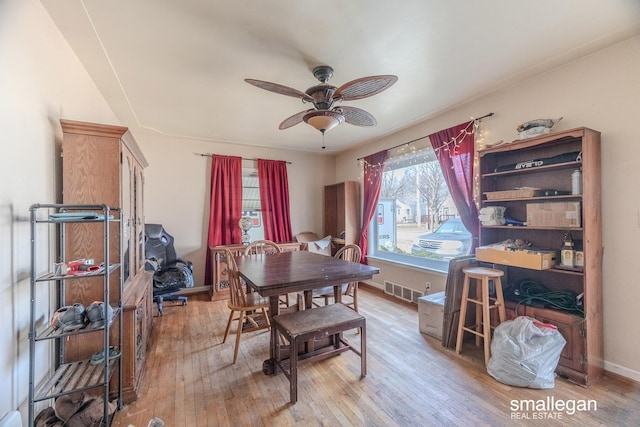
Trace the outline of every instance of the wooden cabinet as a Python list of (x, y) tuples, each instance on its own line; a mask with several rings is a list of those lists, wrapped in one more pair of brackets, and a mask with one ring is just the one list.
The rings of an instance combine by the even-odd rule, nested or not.
[[(122, 264), (123, 286), (122, 303), (124, 307), (122, 363), (123, 371), (141, 372), (144, 366), (144, 358), (137, 357), (135, 348), (125, 344), (136, 340), (139, 334), (126, 313), (143, 304), (150, 304), (152, 297), (152, 286), (151, 275), (144, 273), (144, 225), (143, 196), (144, 180), (143, 169), (148, 165), (145, 158), (129, 130), (125, 127), (65, 120), (61, 120), (63, 135), (62, 151), (63, 159), (63, 200), (65, 204), (90, 204), (101, 203), (121, 210), (121, 230), (110, 230), (114, 238), (116, 231), (121, 231), (122, 243), (118, 245), (118, 239), (111, 238), (111, 262)], [(100, 247), (103, 236), (81, 225), (68, 226), (65, 253), (65, 259), (88, 258)], [(85, 304), (102, 300), (102, 292), (88, 280), (79, 280), (71, 286), (66, 286), (63, 293), (64, 305), (79, 302)], [(85, 336), (65, 348), (66, 358), (81, 359), (90, 356), (98, 344), (92, 336)], [(137, 388), (136, 377), (127, 375), (122, 378), (126, 402), (135, 398)], [(144, 309), (143, 316), (147, 316), (140, 325), (146, 329), (145, 337), (151, 327), (151, 310)], [(110, 286), (114, 289), (118, 285), (113, 280)]]
[[(586, 341), (584, 338), (586, 333), (583, 317), (557, 310), (520, 305), (510, 301), (505, 301), (507, 319), (512, 320), (519, 316), (527, 316), (548, 324), (554, 325), (565, 339), (566, 343), (560, 355), (559, 363), (556, 369), (558, 373), (574, 380), (582, 384), (586, 384), (587, 378), (584, 372), (586, 349)], [(492, 326), (495, 327), (498, 323), (492, 312)]]
[[(560, 250), (568, 230), (584, 254), (584, 267), (569, 269), (557, 267), (541, 270), (537, 270), (505, 265), (499, 266), (507, 272), (503, 284), (518, 284), (525, 280), (537, 283), (552, 291), (570, 291), (580, 298), (577, 309), (555, 309), (548, 307), (525, 307), (525, 314), (545, 322), (555, 324), (567, 341), (561, 356), (557, 372), (582, 385), (588, 385), (598, 380), (603, 374), (602, 262), (600, 132), (585, 128), (577, 128), (490, 148), (480, 152), (480, 174), (482, 206), (502, 206), (506, 208), (505, 215), (520, 221), (527, 221), (527, 211), (532, 209), (530, 204), (564, 203), (568, 206), (577, 206), (578, 222), (570, 224), (563, 220), (551, 219), (543, 225), (497, 225), (480, 225), (480, 246), (509, 240), (522, 239), (530, 243), (532, 247)], [(487, 200), (487, 194), (502, 194), (523, 187), (533, 187), (541, 190), (523, 197), (519, 191), (500, 199)], [(572, 175), (577, 168), (582, 170), (582, 193), (572, 195)]]
[[(226, 256), (226, 249), (230, 250), (235, 256), (243, 256), (246, 246), (238, 244), (236, 245), (223, 245), (210, 247), (211, 257), (212, 275), (211, 300), (229, 299), (229, 289), (228, 274)], [(284, 242), (278, 244), (285, 252), (298, 251), (306, 244), (299, 242)]]
[(360, 186), (359, 182), (353, 181), (347, 181), (341, 183), (325, 186), (324, 191), (324, 236), (331, 235), (335, 243), (340, 244), (359, 244), (361, 230), (360, 199)]

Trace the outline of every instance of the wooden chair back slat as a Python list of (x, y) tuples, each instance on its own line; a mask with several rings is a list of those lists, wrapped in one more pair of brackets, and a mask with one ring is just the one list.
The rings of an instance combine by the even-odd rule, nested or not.
[(245, 248), (244, 255), (260, 254), (275, 253), (282, 253), (282, 248), (278, 244), (270, 240), (258, 240), (251, 243)]

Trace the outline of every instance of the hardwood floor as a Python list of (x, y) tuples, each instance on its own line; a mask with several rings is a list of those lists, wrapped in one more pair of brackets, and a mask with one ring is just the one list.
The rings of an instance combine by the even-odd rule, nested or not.
[[(166, 426), (363, 426), (520, 425), (617, 426), (637, 425), (640, 415), (640, 384), (610, 374), (591, 388), (583, 388), (558, 377), (554, 389), (540, 390), (515, 388), (497, 382), (485, 371), (482, 350), (466, 342), (461, 355), (442, 347), (439, 340), (419, 333), (416, 307), (385, 296), (377, 290), (361, 286), (359, 296), (360, 313), (367, 317), (367, 377), (360, 380), (360, 359), (350, 351), (324, 361), (301, 365), (298, 381), (298, 403), (289, 405), (288, 381), (280, 371), (275, 377), (262, 374), (262, 361), (268, 357), (268, 331), (242, 335), (237, 363), (232, 365), (234, 337), (221, 344), (228, 313), (225, 301), (210, 302), (207, 295), (191, 295), (187, 307), (165, 305), (164, 317), (155, 317), (150, 349), (140, 399), (117, 413), (112, 426), (146, 427), (154, 416), (162, 419)], [(565, 410), (513, 410), (522, 400), (533, 400), (538, 405), (551, 400), (568, 404)], [(568, 410), (573, 402), (585, 402), (592, 399), (590, 410)], [(346, 338), (359, 342), (354, 330), (345, 334)]]

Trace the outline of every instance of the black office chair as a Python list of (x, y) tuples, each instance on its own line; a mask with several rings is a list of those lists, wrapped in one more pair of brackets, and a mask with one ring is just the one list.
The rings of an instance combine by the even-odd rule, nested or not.
[(181, 289), (194, 286), (191, 262), (178, 258), (174, 246), (174, 238), (166, 232), (161, 224), (145, 224), (145, 233), (146, 237), (145, 246), (146, 257), (145, 270), (154, 271), (153, 282), (153, 301), (157, 304), (159, 317), (163, 315), (163, 301), (181, 301), (183, 306), (188, 304), (188, 297), (174, 294)]

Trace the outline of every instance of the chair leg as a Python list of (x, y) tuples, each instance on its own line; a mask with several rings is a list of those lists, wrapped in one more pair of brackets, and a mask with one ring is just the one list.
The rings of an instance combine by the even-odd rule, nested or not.
[(482, 279), (482, 294), (483, 302), (482, 306), (483, 316), (483, 329), (484, 347), (485, 365), (487, 365), (489, 361), (490, 357), (491, 329), (490, 328), (490, 312), (489, 305), (490, 307), (489, 292), (489, 280), (487, 276)]
[(234, 350), (233, 364), (237, 363), (236, 362), (238, 352), (239, 348), (240, 339), (241, 339), (243, 320), (244, 321), (245, 312), (241, 310), (238, 319), (237, 331), (236, 336), (236, 340)]
[(358, 297), (357, 299), (358, 293), (358, 283), (356, 283), (353, 288), (353, 294), (352, 299), (353, 297), (353, 305), (354, 311), (358, 312)]
[(494, 284), (496, 289), (496, 293), (497, 303), (499, 304), (499, 308), (498, 308), (500, 323), (506, 321), (506, 314), (503, 294), (502, 285), (500, 277), (494, 278)]
[(475, 319), (476, 332), (480, 333), (475, 335), (476, 346), (480, 347), (482, 338), (482, 337), (478, 334), (482, 334), (483, 314), (483, 306), (485, 302), (483, 295), (484, 295), (482, 287), (482, 279), (474, 279), (476, 285), (476, 289), (475, 298), (480, 301), (482, 301), (482, 304), (475, 304), (476, 314), (476, 321)]
[(262, 313), (265, 319), (266, 324), (269, 326), (271, 326), (271, 323), (268, 315), (267, 312), (266, 308), (262, 308)]
[(289, 306), (290, 301), (289, 298), (289, 294), (288, 294), (281, 295), (282, 299), (279, 299), (279, 301), (280, 303), (286, 305), (284, 306)]
[(225, 343), (229, 333), (231, 324), (233, 319), (234, 311), (235, 310), (230, 310), (230, 313), (229, 318), (227, 323), (223, 341), (223, 343)]

